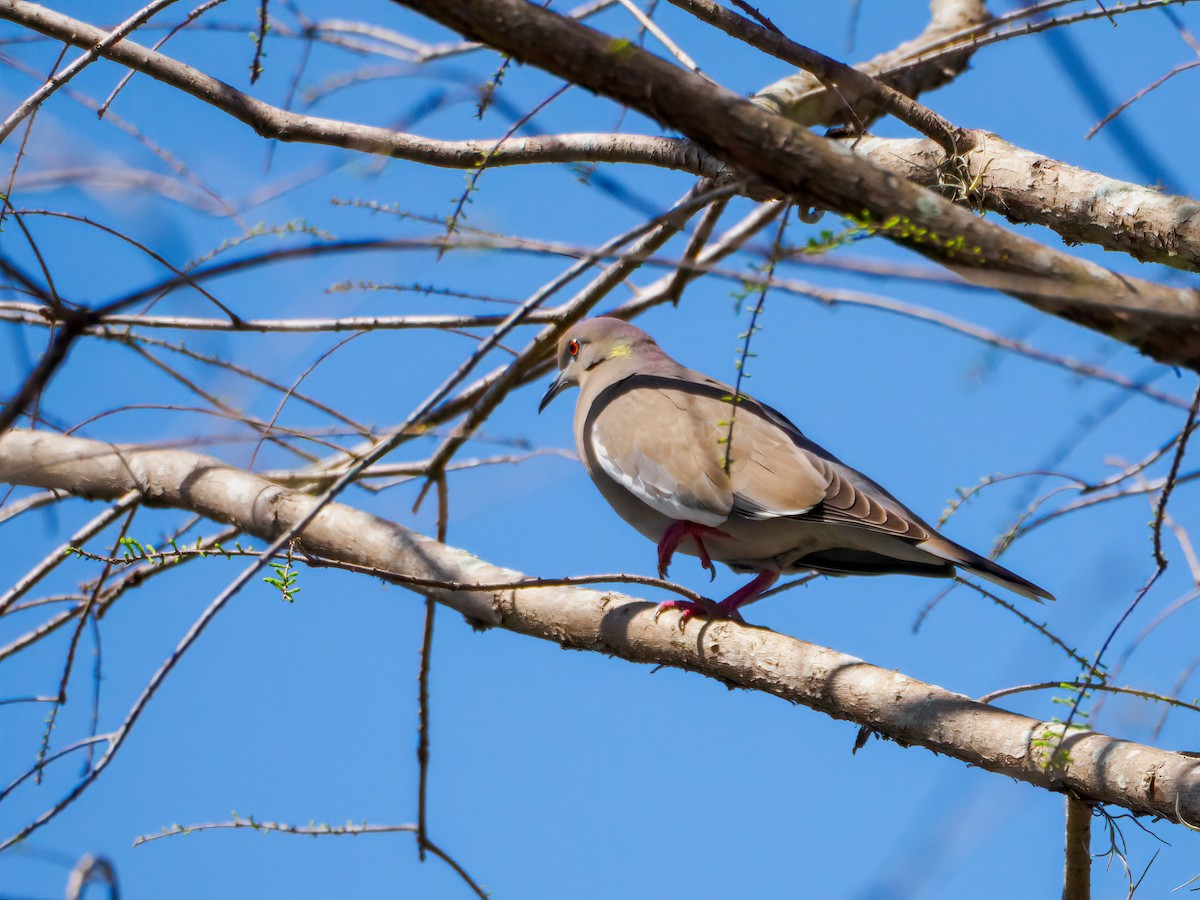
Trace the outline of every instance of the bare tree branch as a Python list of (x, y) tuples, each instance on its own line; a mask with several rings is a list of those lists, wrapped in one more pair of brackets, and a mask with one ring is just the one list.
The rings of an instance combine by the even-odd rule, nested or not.
[[(1173, 821), (1200, 821), (1200, 760), (1084, 730), (1074, 730), (1061, 742), (1068, 755), (1051, 765), (1050, 754), (1063, 726), (1007, 712), (844, 654), (766, 630), (727, 621), (699, 623), (682, 632), (673, 613), (656, 622), (653, 605), (616, 592), (544, 587), (482, 592), (421, 585), (417, 591), (461, 612), (471, 620), (580, 649), (599, 651), (631, 661), (679, 667), (716, 678), (727, 684), (771, 694), (853, 722), (906, 745), (914, 744), (1049, 790), (1069, 790), (1091, 803), (1108, 803)], [(109, 500), (139, 490), (146, 504), (185, 509), (238, 527), (265, 540), (274, 540), (311, 516), (301, 541), (309, 552), (432, 582), (505, 583), (523, 576), (341, 503), (329, 503), (312, 517), (319, 500), (279, 486), (205, 456), (177, 450), (144, 450), (25, 430), (13, 430), (0, 438), (0, 480)]]
[[(1190, 197), (1173, 195), (1085, 170), (1016, 146), (989, 132), (972, 132), (972, 150), (960, 157), (959, 189), (968, 190), (981, 208), (1003, 214), (1013, 222), (1042, 225), (1058, 233), (1067, 243), (1093, 243), (1110, 250), (1125, 252), (1139, 260), (1200, 273), (1200, 203)], [(869, 136), (858, 140), (853, 150), (918, 185), (954, 190), (946, 180), (945, 157), (939, 146), (927, 139), (891, 139)]]
[(668, 0), (674, 5), (686, 10), (706, 22), (760, 49), (803, 68), (820, 80), (837, 85), (835, 95), (856, 119), (855, 127), (864, 124), (857, 110), (865, 98), (941, 145), (946, 152), (952, 154), (959, 151), (956, 129), (938, 114), (884, 83), (857, 69), (843, 64), (738, 15), (710, 0)]
[[(965, 182), (978, 181), (976, 193), (984, 205), (1018, 222), (1048, 225), (1070, 242), (1086, 242), (1129, 253), (1137, 259), (1193, 270), (1200, 266), (1200, 219), (1195, 202), (1062, 164), (1021, 150), (985, 132), (958, 130), (955, 140), (972, 149), (955, 157), (962, 169), (956, 176)], [(190, 93), (252, 126), (262, 137), (330, 145), (445, 167), (464, 168), (571, 162), (623, 162), (674, 168), (710, 178), (719, 175), (725, 167), (690, 141), (646, 135), (574, 134), (494, 140), (441, 141), (381, 128), (293, 113), (259, 101), (186, 65), (126, 40), (104, 52), (108, 57)], [(942, 155), (931, 141), (867, 138), (857, 149), (882, 167), (918, 184), (946, 186)], [(1092, 273), (1066, 296), (1065, 310), (1054, 310), (1055, 290), (1043, 287), (1041, 308), (1117, 336), (1121, 331), (1121, 310), (1095, 310), (1080, 297), (1102, 295), (1109, 285), (1122, 283), (1095, 266)], [(0, 16), (83, 46), (106, 39), (104, 31), (22, 0), (0, 0)], [(1147, 315), (1189, 305), (1175, 290), (1135, 280), (1122, 293), (1142, 296)], [(1059, 272), (1061, 260), (1083, 267), (1063, 253), (1038, 261), (1032, 272), (1059, 285), (1072, 280)], [(975, 278), (1027, 299), (1033, 291), (1031, 284), (1011, 285)], [(928, 243), (914, 248), (957, 266), (970, 260), (949, 259)], [(961, 27), (974, 13), (960, 9), (944, 20)], [(1179, 343), (1159, 334), (1168, 346), (1162, 361), (1195, 364), (1171, 354), (1170, 347)], [(855, 204), (845, 197), (831, 208), (851, 211)], [(755, 188), (757, 197), (787, 191), (780, 183), (773, 192)], [(864, 66), (864, 71), (883, 71), (883, 59)], [(1017, 252), (1002, 242), (993, 255)], [(1141, 349), (1156, 356), (1153, 347)]]
[(109, 47), (122, 41), (124, 37), (136, 30), (140, 25), (176, 0), (155, 0), (129, 18), (62, 70), (49, 78), (42, 86), (18, 106), (0, 125), (0, 142), (4, 141), (18, 125), (60, 87), (101, 56)]
[(403, 4), (463, 33), (582, 86), (626, 104), (683, 133), (721, 158), (785, 192), (867, 222), (885, 237), (951, 267), (968, 280), (1013, 275), (1073, 286), (1069, 298), (1032, 294), (1012, 285), (1000, 288), (1040, 310), (1076, 322), (1130, 344), (1158, 360), (1200, 370), (1200, 293), (1125, 277), (1007, 231), (946, 200), (825, 142), (801, 127), (638, 48), (615, 44), (611, 37), (522, 0), (403, 0)]
[(1063, 900), (1091, 900), (1090, 877), (1091, 861), (1090, 846), (1092, 809), (1090, 805), (1068, 793), (1065, 803), (1066, 817), (1065, 841), (1064, 884), (1062, 895)]
[[(966, 67), (975, 48), (970, 43), (963, 43), (948, 54), (922, 59), (924, 51), (951, 37), (964, 37), (989, 22), (990, 16), (983, 0), (932, 0), (930, 23), (919, 37), (854, 67), (904, 95), (914, 97), (944, 85), (959, 75)], [(774, 83), (755, 94), (755, 101), (803, 125), (825, 125), (848, 124), (844, 97), (840, 98), (824, 86), (814, 74), (804, 71)], [(861, 121), (869, 123), (883, 108), (876, 102), (864, 102), (865, 97), (853, 103), (853, 112)]]
[[(490, 167), (537, 163), (600, 162), (636, 162), (673, 168), (707, 176), (718, 176), (724, 167), (686, 140), (636, 135), (584, 134), (513, 138), (498, 144), (496, 140), (443, 141), (356, 123), (299, 114), (270, 105), (179, 61), (126, 40), (99, 49), (102, 55), (185, 92), (251, 126), (260, 136), (287, 142), (297, 141), (332, 146), (449, 168), (473, 169), (485, 163)], [(92, 47), (109, 39), (106, 31), (25, 0), (0, 0), (0, 17), (78, 46)]]

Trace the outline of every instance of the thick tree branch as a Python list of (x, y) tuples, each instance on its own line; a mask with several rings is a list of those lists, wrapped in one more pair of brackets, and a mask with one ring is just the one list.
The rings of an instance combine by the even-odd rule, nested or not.
[[(1088, 731), (1072, 732), (1061, 744), (1069, 756), (1061, 765), (1049, 766), (1060, 726), (1011, 713), (843, 654), (763, 629), (730, 622), (694, 623), (681, 633), (675, 612), (655, 622), (653, 605), (619, 593), (560, 587), (466, 590), (455, 586), (511, 583), (525, 576), (343, 504), (330, 503), (315, 516), (302, 535), (304, 551), (381, 571), (427, 582), (413, 588), (479, 622), (576, 648), (602, 652), (635, 662), (664, 664), (695, 671), (734, 686), (761, 691), (854, 722), (905, 745), (914, 744), (1045, 789), (1070, 791), (1090, 802), (1115, 804), (1135, 812), (1177, 821), (1200, 821), (1200, 760)], [(33, 431), (14, 430), (0, 437), (0, 481), (67, 491), (78, 496), (111, 500), (139, 490), (148, 504), (188, 510), (235, 526), (266, 541), (279, 537), (310, 514), (317, 500), (206, 456), (183, 451), (139, 449)]]
[[(623, 162), (671, 168), (707, 177), (719, 176), (725, 166), (690, 141), (645, 135), (577, 134), (509, 139), (501, 144), (487, 140), (443, 141), (337, 120), (300, 115), (266, 104), (171, 58), (125, 40), (105, 51), (107, 57), (180, 89), (245, 122), (266, 138), (330, 145), (442, 167), (471, 169), (486, 159), (489, 166), (574, 162)], [(1042, 224), (1055, 228), (1068, 241), (1092, 242), (1149, 261), (1195, 270), (1200, 265), (1199, 228), (1193, 202), (1037, 157), (985, 132), (959, 131), (975, 149), (961, 157), (960, 183), (976, 186), (964, 200), (981, 202), (1015, 221)], [(856, 149), (883, 168), (921, 185), (945, 184), (943, 158), (930, 141), (891, 141), (867, 137)], [(0, 0), (0, 16), (65, 41), (88, 47), (105, 39), (107, 32), (23, 0)], [(1027, 278), (1018, 282), (977, 274), (975, 279), (1014, 293), (1039, 294), (1049, 302), (1064, 295), (1079, 300), (1095, 293), (1095, 284), (1036, 283)], [(974, 19), (974, 3), (935, 4), (934, 32), (955, 31)], [(1116, 310), (1093, 326), (1117, 336), (1121, 329), (1121, 311)], [(1077, 320), (1088, 322), (1089, 310), (1075, 303)], [(754, 189), (756, 197), (783, 194), (778, 185), (774, 190)], [(1165, 305), (1170, 305), (1172, 291), (1154, 286), (1143, 295), (1166, 291)], [(863, 67), (872, 71), (886, 64), (882, 58)], [(1127, 284), (1135, 290), (1146, 282)], [(929, 32), (913, 44), (928, 40)]]
[(957, 198), (1001, 214), (1017, 223), (1042, 225), (1055, 231), (1069, 243), (1090, 243), (1129, 254), (1137, 259), (1195, 272), (1200, 271), (1200, 202), (1084, 170), (1014, 145), (987, 131), (970, 131), (972, 151), (959, 157), (960, 168), (948, 182), (944, 154), (938, 145), (927, 139), (891, 139), (869, 136), (857, 140), (854, 151), (902, 177), (928, 187), (939, 187), (956, 194)]
[[(1047, 313), (1057, 315), (1129, 343), (1159, 361), (1200, 370), (1200, 291), (1172, 288), (1119, 275), (1001, 228), (925, 189), (904, 180), (729, 91), (635, 47), (522, 0), (396, 0), (456, 30), (572, 82), (626, 104), (692, 138), (709, 151), (780, 190), (844, 214), (869, 221), (884, 236), (940, 262), (970, 280), (988, 283)], [(1048, 282), (1032, 292), (1029, 281)]]

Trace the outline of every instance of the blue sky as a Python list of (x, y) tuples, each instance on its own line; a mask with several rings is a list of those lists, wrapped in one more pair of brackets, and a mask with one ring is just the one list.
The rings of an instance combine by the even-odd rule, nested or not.
[[(856, 726), (687, 673), (637, 666), (495, 630), (477, 634), (448, 609), (439, 611), (432, 669), (431, 836), (498, 897), (711, 897), (982, 898), (1056, 894), (1061, 870), (1062, 798), (922, 751), (874, 741), (852, 757)], [(416, 814), (416, 678), (424, 603), (415, 594), (358, 575), (304, 570), (294, 605), (257, 582), (241, 593), (179, 665), (108, 772), (65, 814), (0, 859), (0, 897), (58, 897), (73, 859), (92, 851), (114, 860), (126, 897), (468, 897), (462, 882), (437, 859), (419, 864), (411, 835), (313, 838), (212, 831), (130, 847), (137, 835), (240, 815), (288, 823), (413, 822)], [(748, 387), (848, 463), (871, 475), (924, 517), (935, 519), (954, 493), (992, 474), (1044, 468), (1072, 443), (1055, 468), (1096, 479), (1154, 450), (1182, 427), (1184, 411), (1135, 396), (1110, 413), (1118, 391), (904, 318), (774, 293), (769, 294)], [(113, 106), (220, 194), (244, 201), (266, 184), (292, 187), (241, 212), (245, 225), (303, 223), (341, 238), (430, 236), (438, 227), (330, 203), (355, 197), (443, 218), (463, 189), (464, 175), (299, 145), (268, 147), (245, 126), (139, 76)], [(1075, 677), (1078, 669), (1043, 637), (967, 591), (956, 591), (913, 628), (938, 582), (895, 578), (823, 580), (748, 609), (751, 621), (973, 696), (1010, 685)], [(449, 542), (528, 574), (654, 573), (654, 548), (609, 511), (576, 462), (548, 455), (511, 468), (464, 471), (452, 479)], [(375, 254), (297, 262), (214, 282), (218, 297), (248, 317), (288, 317), (480, 310), (479, 304), (388, 292), (326, 290), (344, 281), (422, 282), (521, 300), (565, 265), (560, 259), (479, 251)], [(923, 99), (955, 124), (992, 130), (1017, 145), (1119, 178), (1145, 182), (1137, 162), (1105, 133), (1083, 140), (1096, 118), (1043, 37), (990, 46), (954, 84)], [(1152, 567), (1146, 499), (1132, 498), (1049, 524), (1016, 543), (1003, 562), (1060, 597), (1044, 610), (1012, 599), (1086, 654), (1099, 645)], [(1190, 397), (1195, 378), (1157, 367), (1131, 350), (998, 295), (828, 269), (818, 263), (784, 268), (785, 277), (884, 295), (966, 319)], [(208, 600), (240, 571), (241, 563), (206, 560), (124, 597), (103, 620), (102, 728), (114, 726)], [(380, 428), (400, 422), (473, 345), (457, 335), (388, 331), (361, 336), (316, 368), (303, 389)], [(564, 168), (486, 171), (466, 224), (541, 239), (592, 246), (640, 221), (640, 211)], [(385, 126), (406, 122), (435, 91), (446, 105), (407, 127), (434, 138), (496, 137), (510, 124), (496, 108), (477, 123), (469, 90), (496, 69), (496, 56), (479, 52), (434, 65), (425, 73), (365, 83), (319, 100), (311, 112)], [(242, 225), (155, 192), (32, 181), (13, 191), (16, 205), (69, 211), (126, 231), (179, 266), (244, 233)], [(121, 345), (79, 345), (43, 400), (44, 414), (64, 428), (125, 403), (197, 404), (197, 400)], [(62, 295), (92, 304), (156, 281), (163, 271), (141, 254), (76, 223), (29, 217)], [(39, 113), (21, 176), (83, 166), (171, 174), (145, 147), (61, 93)], [(1073, 27), (1069, 36), (1119, 102), (1194, 54), (1160, 11)], [(729, 380), (746, 318), (728, 281), (697, 282), (678, 309), (658, 309), (638, 321), (683, 363)], [(785, 33), (832, 56), (861, 60), (920, 32), (926, 4), (865, 1), (848, 51), (849, 3), (764, 5)], [(252, 4), (221, 6), (207, 20), (237, 27), (176, 37), (169, 52), (273, 103), (284, 102), (301, 44), (274, 35), (259, 86), (247, 87)], [(1195, 196), (1194, 70), (1143, 99), (1126, 114), (1128, 127), (1157, 145), (1172, 168), (1157, 177)], [(253, 446), (233, 424), (176, 409), (116, 412), (79, 432), (110, 441), (213, 438), (203, 449), (244, 466)], [(345, 335), (236, 335), (155, 333), (292, 381)], [(747, 94), (789, 71), (664, 9), (660, 20), (709, 75)], [(0, 526), (0, 579), (6, 586), (99, 510), (79, 500)], [(1185, 609), (1133, 654), (1119, 682), (1168, 693), (1195, 656), (1196, 610)], [(515, 391), (484, 428), (489, 437), (569, 448), (572, 393), (536, 416), (542, 384)], [(985, 554), (1041, 486), (1022, 479), (989, 488), (949, 520), (946, 535)], [(1199, 872), (1193, 834), (1155, 825), (1167, 848), (1125, 820), (1129, 862), (1139, 873), (1162, 846), (1142, 889), (1158, 897)], [(67, 639), (65, 634), (0, 665), (0, 698), (55, 691)], [(38, 752), (44, 705), (0, 705), (0, 783), (22, 772)], [(78, 755), (0, 803), (4, 836), (54, 802), (80, 775)], [(537, 116), (538, 131), (607, 131), (619, 125), (614, 106), (573, 89)], [(1111, 660), (1191, 583), (1178, 545), (1168, 539), (1169, 573), (1118, 635)], [(305, 3), (310, 18), (366, 19), (435, 40), (447, 34), (389, 4)], [(432, 503), (412, 514), (417, 485), (348, 494), (344, 500), (431, 534)], [(88, 732), (92, 646), (88, 638), (52, 746), (63, 747)], [(0, 325), (0, 395), (11, 393), (45, 339), (41, 332)], [(682, 174), (610, 166), (603, 173), (660, 209), (691, 185)], [(212, 391), (263, 419), (275, 412), (278, 395), (200, 366), (185, 366)], [(1121, 698), (1104, 705), (1097, 728), (1148, 741), (1160, 708)], [(525, 112), (554, 88), (539, 72), (514, 66), (501, 87), (506, 103)], [(1132, 275), (1195, 285), (1192, 277), (1080, 246), (1071, 251)], [(318, 47), (300, 88), (371, 62)], [(839, 249), (832, 260), (919, 261), (874, 239)], [(119, 21), (136, 7), (110, 1), (56, 5), (95, 24)], [(1194, 719), (1174, 712), (1157, 745), (1196, 750)], [(103, 99), (122, 73), (99, 63), (71, 86)], [(1062, 711), (1047, 691), (1011, 697), (1010, 708), (1047, 719)], [(9, 68), (0, 80), (0, 107), (11, 110), (37, 83)], [(2, 48), (46, 72), (59, 47), (42, 41)], [(71, 590), (96, 570), (72, 561), (42, 587), (46, 594)], [(145, 510), (133, 531), (154, 544), (179, 515)], [(1124, 897), (1125, 879), (1097, 864), (1095, 897)], [(696, 561), (681, 556), (671, 574), (685, 586), (709, 590)], [(155, 311), (207, 316), (195, 296), (177, 292)], [(228, 255), (310, 242), (302, 235), (260, 238)], [(295, 427), (329, 423), (294, 403), (281, 420)], [(10, 224), (0, 241), (25, 266), (33, 259)], [(1195, 525), (1195, 491), (1179, 490), (1173, 512)], [(596, 20), (609, 31), (633, 34), (627, 15), (614, 9)], [(0, 624), (0, 645), (29, 627), (33, 612)], [(711, 592), (722, 597), (744, 581), (722, 568)], [(427, 440), (402, 449), (400, 458), (419, 459), (436, 446)], [(618, 127), (643, 134), (655, 127), (630, 113)], [(291, 464), (267, 447), (258, 468)], [(1185, 6), (1177, 14), (1200, 32), (1200, 14)], [(465, 457), (509, 451), (480, 442)], [(1060, 246), (1050, 233), (1028, 226), (1022, 232)], [(1099, 821), (1093, 851), (1108, 845)]]

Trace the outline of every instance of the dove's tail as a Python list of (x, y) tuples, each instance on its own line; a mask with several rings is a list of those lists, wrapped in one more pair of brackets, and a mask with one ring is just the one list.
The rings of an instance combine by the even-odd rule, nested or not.
[(917, 545), (920, 549), (1005, 588), (1039, 602), (1046, 600), (1054, 601), (1055, 597), (1045, 590), (992, 561), (973, 552), (939, 535), (935, 535)]

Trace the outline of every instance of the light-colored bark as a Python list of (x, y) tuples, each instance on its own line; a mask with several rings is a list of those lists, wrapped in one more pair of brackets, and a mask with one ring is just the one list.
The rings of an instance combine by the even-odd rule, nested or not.
[[(803, 75), (813, 82), (831, 86), (829, 93), (837, 99), (844, 115), (860, 134), (865, 128), (865, 123), (886, 112), (944, 146), (948, 153), (958, 152), (956, 131), (949, 122), (932, 110), (916, 102), (913, 98), (920, 89), (915, 87), (911, 95), (902, 92), (861, 70), (829, 57), (749, 20), (713, 0), (669, 0), (669, 2), (735, 38), (798, 67)], [(768, 94), (754, 98), (762, 107), (781, 112)], [(952, 73), (947, 70), (939, 73), (942, 78), (952, 77)]]
[(941, 188), (1018, 223), (1045, 225), (1069, 243), (1091, 243), (1130, 255), (1139, 260), (1200, 272), (1200, 202), (1189, 197), (1172, 195), (1079, 168), (1014, 145), (991, 132), (967, 132), (975, 149), (961, 157), (959, 169), (948, 175), (941, 147), (927, 139), (889, 139), (866, 135), (855, 144), (854, 151), (913, 183)]
[(523, 0), (395, 0), (447, 26), (574, 83), (628, 105), (687, 136), (740, 171), (753, 175), (783, 192), (846, 215), (868, 220), (880, 235), (946, 265), (966, 279), (997, 288), (1037, 308), (1124, 341), (1162, 362), (1200, 370), (1200, 293), (1120, 275), (987, 222), (968, 210), (893, 174), (738, 95), (652, 55)]
[[(912, 98), (947, 84), (965, 69), (974, 51), (970, 46), (949, 57), (940, 57), (924, 63), (919, 61), (922, 51), (949, 36), (985, 23), (991, 18), (983, 0), (932, 0), (930, 22), (921, 35), (854, 67)], [(810, 72), (798, 72), (755, 93), (756, 102), (805, 126), (870, 123), (882, 113), (879, 103), (842, 89), (835, 96)], [(854, 116), (848, 113), (847, 104), (853, 108)]]
[[(509, 138), (502, 143), (497, 140), (445, 141), (373, 126), (296, 113), (268, 104), (192, 67), (129, 40), (102, 49), (101, 55), (189, 94), (247, 124), (262, 137), (288, 142), (302, 142), (338, 147), (446, 168), (473, 169), (485, 163), (490, 167), (540, 163), (597, 162), (633, 162), (679, 169), (707, 176), (716, 176), (725, 168), (689, 141), (653, 136), (610, 134), (571, 134)], [(82, 21), (25, 0), (0, 0), (0, 17), (76, 46), (91, 48), (108, 39), (108, 32)]]
[[(766, 180), (749, 188), (760, 199), (794, 191), (851, 215), (867, 210), (880, 222), (899, 212), (931, 235), (966, 238), (965, 247), (948, 253), (935, 238), (908, 245), (949, 265), (973, 281), (1016, 295), (1042, 310), (1097, 329), (1166, 363), (1200, 366), (1200, 297), (1194, 292), (1121, 277), (985, 223), (948, 203), (942, 205), (889, 176), (889, 172), (917, 184), (935, 184), (940, 160), (931, 142), (866, 139), (858, 149), (880, 167), (862, 168), (802, 130), (781, 128), (762, 113), (725, 118), (731, 95), (708, 85), (674, 106), (679, 114), (695, 106), (705, 117), (698, 128), (665, 114), (657, 116), (709, 146), (714, 142), (742, 167), (756, 171)], [(174, 59), (126, 40), (105, 49), (102, 55), (188, 93), (242, 121), (266, 138), (330, 145), (442, 167), (465, 168), (563, 162), (624, 162), (678, 169), (710, 178), (722, 173), (724, 165), (692, 141), (644, 135), (571, 134), (510, 139), (500, 144), (489, 140), (441, 141), (376, 127), (295, 113), (269, 105)], [(983, 138), (980, 147), (962, 157), (961, 181), (968, 187), (978, 178), (983, 202), (1017, 221), (1049, 225), (1070, 241), (1092, 242), (1147, 260), (1195, 270), (1198, 264), (1196, 203), (1044, 159), (977, 131), (958, 134)], [(25, 0), (0, 0), (0, 16), (63, 41), (90, 48), (106, 39), (108, 32)], [(867, 71), (882, 71), (942, 34), (958, 33), (979, 21), (981, 4), (973, 1), (935, 3), (930, 29), (913, 43), (862, 66)], [(685, 81), (689, 74), (662, 64), (647, 83)], [(918, 67), (904, 72), (920, 82), (895, 86), (912, 94), (934, 86)], [(665, 90), (646, 91), (641, 83), (636, 88), (643, 106)], [(750, 143), (730, 140), (729, 128), (749, 133)], [(903, 228), (883, 234), (904, 241)], [(642, 110), (656, 115), (657, 102)], [(604, 82), (590, 86), (604, 93)]]
[[(652, 604), (624, 594), (571, 587), (465, 590), (462, 586), (512, 583), (524, 576), (347, 505), (330, 503), (318, 513), (301, 538), (304, 549), (313, 554), (404, 577), (442, 583), (412, 588), (460, 612), (472, 620), (575, 648), (600, 652), (635, 662), (669, 665), (701, 673), (729, 685), (768, 693), (861, 725), (902, 744), (917, 745), (1048, 790), (1069, 789), (1082, 798), (1172, 820), (1200, 821), (1200, 760), (1088, 731), (1073, 732), (1062, 744), (1069, 757), (1050, 766), (1058, 726), (1006, 711), (843, 654), (764, 629), (730, 622), (693, 622), (681, 633), (678, 612), (667, 612), (656, 623)], [(185, 451), (116, 446), (43, 432), (14, 430), (0, 437), (0, 481), (67, 491), (81, 497), (112, 500), (138, 489), (148, 504), (189, 510), (270, 541), (285, 533), (312, 510), (317, 500), (206, 456)]]

